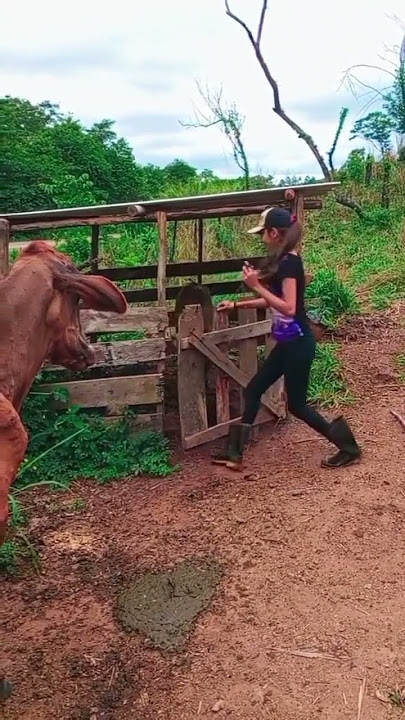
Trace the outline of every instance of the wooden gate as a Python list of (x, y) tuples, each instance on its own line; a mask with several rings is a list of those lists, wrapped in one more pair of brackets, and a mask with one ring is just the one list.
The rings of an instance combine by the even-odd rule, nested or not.
[[(184, 449), (189, 449), (227, 435), (230, 424), (240, 421), (240, 417), (231, 418), (230, 405), (230, 379), (236, 382), (242, 391), (257, 370), (258, 364), (258, 342), (262, 337), (265, 353), (269, 352), (275, 343), (270, 335), (272, 323), (269, 311), (264, 321), (257, 321), (257, 309), (239, 309), (238, 314), (238, 324), (230, 328), (228, 314), (215, 312), (214, 324), (215, 330), (204, 334), (204, 324), (201, 306), (186, 306), (179, 320), (178, 345), (178, 391), (182, 444)], [(277, 419), (286, 417), (286, 405), (284, 396), (283, 379), (269, 389), (262, 399), (262, 404), (255, 425)], [(215, 366), (215, 383), (216, 425), (208, 426), (207, 398), (207, 371), (210, 362)], [(238, 364), (228, 355), (231, 350), (237, 351)]]

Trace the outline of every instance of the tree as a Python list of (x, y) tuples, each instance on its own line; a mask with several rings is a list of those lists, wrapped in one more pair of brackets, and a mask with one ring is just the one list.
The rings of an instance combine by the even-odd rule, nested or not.
[[(263, 73), (272, 91), (273, 99), (273, 111), (295, 132), (298, 137), (304, 141), (316, 160), (322, 172), (323, 178), (327, 181), (333, 181), (333, 175), (313, 138), (297, 123), (286, 113), (282, 106), (280, 92), (278, 84), (267, 63), (263, 55), (261, 47), (261, 43), (264, 24), (268, 7), (268, 0), (263, 0), (256, 33), (251, 30), (244, 20), (231, 11), (230, 4), (230, 0), (224, 0), (225, 4), (226, 14), (235, 22), (243, 28), (248, 38)], [(336, 198), (339, 203), (356, 211), (361, 218), (364, 214), (362, 208), (353, 200), (339, 196)]]
[(163, 169), (167, 179), (170, 184), (178, 185), (185, 184), (197, 178), (197, 170), (186, 162), (179, 159), (175, 159)]
[(389, 115), (381, 111), (375, 111), (362, 118), (361, 118), (354, 123), (353, 129), (351, 135), (351, 139), (358, 138), (362, 138), (377, 148), (381, 155), (381, 157), (385, 157), (390, 151), (392, 146), (391, 141), (392, 132), (395, 127), (395, 122)]
[(333, 142), (331, 148), (328, 152), (328, 158), (330, 170), (333, 175), (335, 171), (333, 163), (333, 158), (337, 145), (339, 139), (343, 129), (346, 120), (349, 113), (349, 108), (342, 108), (340, 113), (338, 125)]
[(207, 87), (204, 91), (198, 82), (197, 84), (198, 90), (201, 97), (209, 110), (209, 115), (204, 114), (201, 110), (196, 109), (196, 121), (188, 123), (180, 123), (186, 127), (202, 127), (206, 128), (218, 125), (231, 145), (233, 158), (243, 174), (245, 190), (248, 190), (250, 186), (250, 169), (247, 154), (245, 150), (243, 138), (243, 130), (245, 119), (239, 112), (235, 104), (225, 105), (222, 96), (222, 89), (215, 91), (211, 91)]

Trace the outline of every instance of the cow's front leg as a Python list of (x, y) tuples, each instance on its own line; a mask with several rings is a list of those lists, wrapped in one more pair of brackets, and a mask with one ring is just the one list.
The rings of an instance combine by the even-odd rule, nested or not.
[(8, 500), (10, 488), (15, 479), (20, 465), (25, 455), (28, 443), (28, 437), (19, 415), (9, 400), (8, 400), (0, 393), (0, 545), (4, 543), (7, 531), (8, 505)]

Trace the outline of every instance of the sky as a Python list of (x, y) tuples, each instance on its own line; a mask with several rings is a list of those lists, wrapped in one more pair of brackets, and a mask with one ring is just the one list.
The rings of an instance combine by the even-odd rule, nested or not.
[[(164, 165), (179, 157), (200, 169), (209, 168), (226, 177), (238, 174), (227, 143), (219, 128), (189, 129), (180, 124), (194, 119), (196, 107), (204, 107), (197, 90), (196, 82), (215, 90), (222, 88), (224, 102), (234, 103), (245, 118), (245, 145), (253, 171), (277, 176), (319, 174), (317, 166), (305, 144), (273, 113), (272, 94), (242, 28), (225, 15), (224, 0), (114, 0), (71, 0), (67, 3), (57, 3), (53, 0), (14, 0), (2, 9), (2, 44), (0, 50), (0, 94), (21, 97), (35, 103), (50, 100), (88, 125), (105, 118), (115, 119), (118, 135), (128, 138), (138, 162)], [(404, 0), (340, 0), (336, 3), (319, 0), (291, 0), (283, 3), (270, 0), (262, 41), (262, 51), (279, 85), (283, 108), (313, 136), (323, 154), (330, 148), (342, 105), (350, 108), (349, 121), (335, 157), (338, 164), (360, 141), (349, 141), (350, 127), (360, 115), (370, 96), (355, 99), (343, 81), (346, 69), (355, 64), (382, 65), (392, 70), (390, 48), (401, 43), (403, 35), (405, 18)], [(230, 0), (231, 8), (256, 29), (262, 0)], [(383, 88), (390, 76), (368, 67), (356, 71), (364, 83)]]

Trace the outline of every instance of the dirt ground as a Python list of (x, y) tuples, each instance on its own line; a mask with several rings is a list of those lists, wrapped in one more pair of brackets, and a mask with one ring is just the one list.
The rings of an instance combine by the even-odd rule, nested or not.
[[(320, 460), (329, 447), (303, 425), (292, 421), (273, 430), (265, 426), (248, 454), (245, 474), (236, 475), (209, 465), (210, 446), (178, 456), (183, 468), (170, 479), (122, 481), (102, 487), (89, 483), (76, 485), (73, 497), (57, 496), (59, 506), (55, 513), (55, 494), (32, 494), (30, 536), (39, 544), (43, 570), (39, 576), (26, 568), (22, 576), (1, 581), (2, 632), (0, 661), (15, 684), (15, 693), (3, 710), (6, 720), (126, 720), (130, 718), (177, 720), (202, 720), (216, 716), (240, 720), (344, 720), (385, 720), (402, 716), (402, 709), (383, 701), (389, 693), (405, 686), (405, 433), (389, 409), (405, 414), (405, 392), (394, 372), (392, 357), (405, 348), (405, 330), (398, 313), (389, 320), (352, 324), (343, 353), (349, 384), (360, 400), (346, 412), (365, 451), (362, 464), (340, 471), (320, 470)], [(224, 570), (210, 606), (200, 616), (183, 651), (169, 654), (153, 648), (145, 637), (123, 631), (116, 615), (117, 599), (125, 583), (140, 571), (167, 569), (192, 558), (215, 559)], [(83, 498), (87, 504), (83, 511), (72, 510), (71, 497)], [(364, 700), (359, 714), (359, 694), (365, 680)]]

